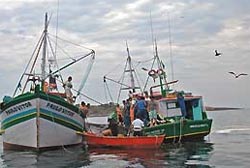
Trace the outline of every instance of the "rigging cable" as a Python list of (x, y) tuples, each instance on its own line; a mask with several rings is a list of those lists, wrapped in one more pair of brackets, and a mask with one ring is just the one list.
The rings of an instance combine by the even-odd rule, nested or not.
[[(148, 83), (148, 81), (150, 77), (149, 75), (148, 75), (144, 86), (143, 91), (145, 91)], [(154, 56), (154, 59), (152, 64), (150, 70), (154, 67), (156, 56)]]
[(105, 81), (104, 80), (103, 86), (105, 99), (106, 101), (104, 102), (108, 102), (108, 99), (106, 85), (107, 85)]
[[(128, 64), (128, 61), (126, 63), (124, 68), (124, 70), (121, 78), (121, 82), (119, 81), (120, 84), (119, 92), (118, 92), (117, 104), (119, 101), (121, 93), (122, 87), (123, 86), (122, 83), (123, 83), (125, 76), (126, 69)], [(128, 60), (128, 59), (127, 59)]]
[[(92, 49), (78, 44), (72, 42), (68, 40), (62, 39), (64, 38), (56, 37), (59, 39), (63, 41), (71, 44), (77, 46), (81, 48), (87, 49), (91, 51), (92, 51)], [(54, 36), (55, 38), (55, 36), (51, 34), (51, 36)]]
[[(110, 90), (106, 81), (106, 77), (104, 77), (104, 88), (106, 94), (106, 89), (105, 88), (107, 88), (107, 91), (109, 95), (111, 101), (114, 102), (112, 97), (111, 94)], [(107, 102), (108, 100), (108, 99), (106, 95), (105, 94), (106, 98)], [(107, 87), (105, 87), (105, 86), (106, 86)]]
[[(59, 4), (60, 6), (59, 0), (57, 2), (57, 9), (56, 13), (57, 11), (56, 20), (56, 34), (55, 49), (55, 53), (54, 51), (55, 55), (54, 53), (55, 64), (57, 68), (58, 70), (59, 68), (59, 66), (57, 60), (56, 62), (57, 58), (56, 60), (57, 53), (58, 43), (58, 32), (59, 18)], [(59, 76), (62, 82), (63, 84), (64, 82), (64, 81), (61, 73), (59, 70)], [(52, 50), (52, 47), (51, 48)]]
[(41, 35), (39, 40), (35, 47), (35, 48), (32, 54), (30, 59), (29, 59), (28, 63), (25, 68), (25, 69), (18, 82), (18, 84), (16, 88), (15, 89), (14, 93), (13, 94), (13, 98), (15, 96), (18, 89), (19, 87), (20, 89), (21, 83), (21, 82), (25, 74), (28, 69), (31, 62), (35, 54), (35, 53), (40, 46), (41, 42), (42, 41), (44, 37), (44, 33), (41, 34), (43, 35)]
[(82, 79), (82, 81), (77, 92), (77, 96), (79, 96), (81, 91), (85, 85), (86, 82), (92, 68), (94, 62), (95, 56), (94, 52), (91, 56), (90, 63), (88, 65), (84, 75)]
[(141, 93), (142, 91), (141, 84), (140, 83), (140, 79), (136, 72), (136, 70), (133, 65), (132, 66), (134, 70), (134, 75), (136, 79), (138, 86), (140, 90)]
[[(33, 71), (37, 60), (40, 52), (41, 46), (42, 48), (43, 40), (45, 40), (46, 36), (45, 38), (45, 34), (43, 31), (43, 37), (41, 41), (40, 40), (40, 44), (37, 49), (36, 47), (37, 50), (37, 53), (35, 57), (34, 61), (31, 67), (29, 74), (31, 74)], [(29, 79), (29, 75), (24, 85), (24, 87), (22, 91), (23, 94), (25, 90)]]
[[(56, 48), (55, 50), (55, 51), (54, 51), (52, 46), (50, 37), (48, 35), (48, 41), (52, 54), (54, 57), (55, 63), (57, 68), (59, 69), (59, 68), (58, 64), (56, 60), (57, 60), (56, 57)], [(63, 77), (62, 79), (61, 71), (59, 71), (59, 76), (61, 80), (62, 84), (63, 82)], [(53, 72), (52, 71), (52, 73), (53, 73)], [(51, 73), (50, 74), (51, 76)]]

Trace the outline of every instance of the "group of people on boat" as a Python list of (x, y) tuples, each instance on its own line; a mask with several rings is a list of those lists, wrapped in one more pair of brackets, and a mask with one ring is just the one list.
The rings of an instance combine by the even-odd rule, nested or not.
[[(67, 102), (71, 103), (72, 105), (75, 101), (75, 96), (73, 96), (72, 90), (73, 86), (72, 81), (73, 80), (72, 76), (69, 76), (66, 81), (62, 85), (65, 91), (64, 97), (66, 98)], [(45, 92), (53, 92), (51, 91), (56, 90), (58, 91), (57, 87), (56, 78), (59, 76), (57, 75), (50, 75), (49, 80), (49, 82), (45, 82), (44, 88)]]
[(104, 136), (105, 135), (112, 135), (116, 136), (118, 134), (129, 134), (133, 131), (134, 132), (133, 136), (141, 136), (142, 134), (143, 127), (148, 126), (152, 127), (153, 126), (157, 125), (158, 118), (159, 116), (157, 112), (157, 105), (153, 96), (149, 96), (148, 92), (144, 92), (143, 94), (133, 94), (132, 91), (129, 91), (128, 98), (129, 99), (123, 100), (123, 106), (122, 110), (119, 104), (116, 105), (116, 110), (110, 115), (108, 119), (109, 125), (108, 129), (103, 131)]
[[(65, 91), (65, 97), (67, 101), (68, 102), (72, 104), (75, 101), (74, 98), (72, 91), (73, 86), (72, 81), (72, 76), (69, 76), (65, 82), (63, 83), (63, 87)], [(45, 81), (44, 85), (44, 89), (42, 89), (46, 92), (53, 92), (51, 91), (56, 90), (58, 91), (56, 80), (56, 77), (58, 77), (58, 75), (50, 75), (49, 80), (49, 82), (47, 82)]]
[[(72, 104), (75, 102), (75, 97), (73, 96), (72, 89), (73, 88), (72, 79), (73, 79), (72, 76), (69, 76), (65, 82), (63, 83), (63, 87), (65, 91), (65, 97), (67, 101), (68, 102)], [(86, 118), (87, 115), (90, 108), (90, 104), (88, 103), (86, 104), (83, 100), (79, 106), (80, 114), (82, 118)], [(50, 76), (49, 81), (49, 85), (46, 85), (47, 89), (47, 91), (57, 90), (56, 78), (57, 76), (53, 75), (55, 76)]]

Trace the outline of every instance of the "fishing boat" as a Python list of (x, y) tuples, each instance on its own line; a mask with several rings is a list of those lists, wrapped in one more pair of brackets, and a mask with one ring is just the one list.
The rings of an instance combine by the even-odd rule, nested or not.
[[(5, 96), (1, 105), (1, 111), (0, 115), (1, 121), (1, 131), (4, 148), (8, 149), (29, 148), (37, 150), (65, 146), (77, 145), (82, 143), (82, 137), (75, 133), (78, 131), (84, 131), (84, 120), (78, 106), (71, 102), (68, 102), (65, 96), (63, 85), (64, 81), (62, 75), (72, 65), (78, 63), (82, 60), (88, 57), (93, 63), (95, 54), (94, 50), (88, 50), (87, 54), (81, 54), (81, 56), (74, 57), (67, 64), (59, 65), (55, 54), (60, 52), (52, 48), (52, 42), (50, 34), (48, 32), (49, 19), (46, 12), (45, 19), (45, 24), (44, 29), (30, 60), (23, 73), (12, 96)], [(77, 90), (77, 96), (82, 94), (81, 91), (82, 87)], [(55, 81), (61, 82), (61, 90)], [(40, 59), (41, 65), (37, 63)], [(58, 41), (56, 40), (57, 45), (59, 49)], [(84, 78), (87, 76), (86, 73)], [(65, 52), (66, 47), (64, 49)]]
[[(130, 80), (130, 84), (125, 84), (120, 81), (115, 80), (105, 76), (105, 82), (109, 80), (116, 83), (120, 85), (120, 89), (118, 95), (120, 96), (122, 90), (129, 90), (134, 95), (143, 95), (146, 91), (150, 93), (151, 100), (152, 98), (156, 104), (157, 118), (157, 124), (149, 126), (144, 127), (143, 131), (145, 135), (165, 135), (165, 142), (171, 142), (197, 140), (202, 140), (210, 133), (212, 124), (212, 119), (208, 119), (205, 109), (203, 101), (202, 96), (193, 95), (192, 93), (183, 91), (174, 90), (170, 87), (174, 84), (175, 85), (180, 81), (175, 80), (168, 82), (165, 67), (163, 63), (159, 58), (157, 49), (157, 45), (155, 42), (155, 52), (153, 62), (149, 68), (142, 67), (141, 69), (147, 72), (146, 82), (143, 88), (135, 84), (136, 80), (133, 79), (136, 75), (136, 67), (133, 66), (131, 57), (127, 46), (127, 51), (128, 55), (125, 70), (123, 74), (129, 73)], [(149, 87), (147, 87), (148, 83), (147, 83), (151, 78), (155, 82)], [(159, 85), (154, 83), (159, 80)], [(120, 78), (124, 80), (124, 77)]]
[(91, 132), (84, 132), (86, 133), (82, 133), (88, 146), (93, 147), (105, 147), (124, 148), (128, 149), (132, 148), (149, 149), (159, 148), (163, 141), (165, 136), (164, 135), (150, 136), (104, 136), (95, 134)]

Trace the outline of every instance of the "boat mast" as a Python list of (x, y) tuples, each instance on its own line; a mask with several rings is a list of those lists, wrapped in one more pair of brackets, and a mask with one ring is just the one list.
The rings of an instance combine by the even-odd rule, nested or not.
[(48, 20), (47, 13), (45, 15), (45, 19), (44, 32), (44, 36), (43, 47), (42, 60), (41, 69), (42, 73), (41, 71), (42, 75), (41, 73), (42, 89), (44, 84), (44, 83), (46, 76), (45, 65), (46, 67), (46, 54), (47, 50), (46, 52), (47, 40), (47, 35), (48, 31), (47, 33), (48, 24)]
[(136, 90), (135, 86), (135, 82), (133, 74), (134, 69), (132, 67), (131, 58), (128, 46), (127, 41), (126, 40), (127, 51), (128, 57), (127, 59), (129, 67), (128, 72), (129, 70), (130, 76), (131, 88), (133, 92), (134, 94), (135, 92), (135, 88)]
[[(164, 68), (162, 64), (162, 62), (159, 57), (158, 52), (156, 40), (155, 41), (155, 58), (157, 61), (158, 66), (159, 70), (162, 70), (163, 72), (163, 74), (161, 75), (159, 75), (160, 84), (161, 88), (161, 93), (165, 98), (166, 94), (166, 91), (170, 89), (169, 88), (166, 77), (166, 72), (163, 70)], [(165, 86), (165, 88), (162, 87)]]

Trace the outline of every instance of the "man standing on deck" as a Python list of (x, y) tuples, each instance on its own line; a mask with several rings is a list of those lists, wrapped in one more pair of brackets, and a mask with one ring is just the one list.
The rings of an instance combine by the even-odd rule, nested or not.
[(182, 93), (177, 93), (177, 101), (181, 110), (182, 116), (185, 117), (187, 116), (187, 114), (185, 102), (184, 95), (183, 97)]
[(73, 99), (73, 95), (71, 90), (73, 87), (72, 82), (72, 78), (73, 77), (69, 76), (67, 81), (65, 82), (63, 86), (64, 86), (66, 96), (67, 100), (69, 103), (73, 103), (74, 102)]
[(144, 97), (142, 96), (138, 96), (138, 99), (135, 105), (136, 110), (137, 108), (137, 113), (135, 113), (135, 116), (139, 115), (140, 119), (144, 122), (144, 125), (147, 125), (148, 123), (148, 115), (147, 108), (147, 104)]

